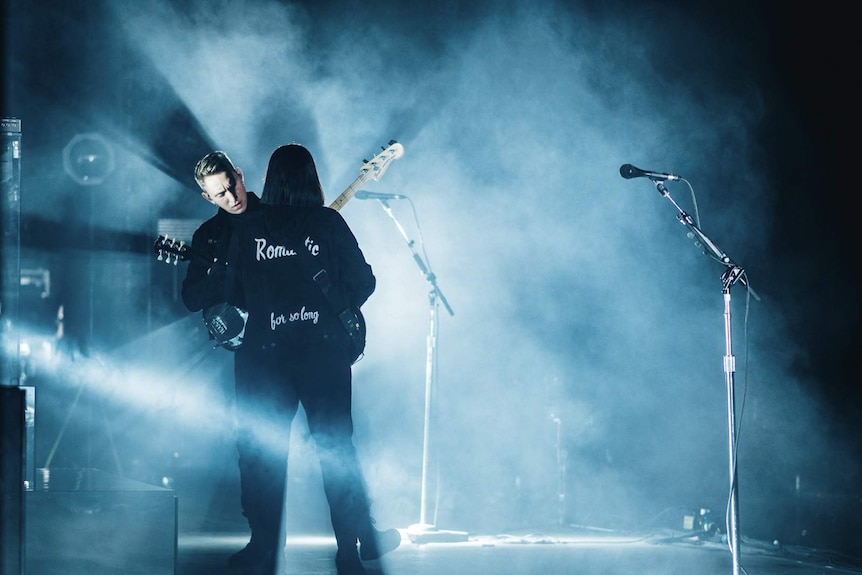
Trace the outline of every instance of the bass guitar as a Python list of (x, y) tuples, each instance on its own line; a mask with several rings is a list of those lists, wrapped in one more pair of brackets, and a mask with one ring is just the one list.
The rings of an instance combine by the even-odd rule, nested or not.
[[(392, 161), (403, 156), (403, 146), (395, 140), (390, 140), (387, 146), (370, 161), (365, 161), (356, 179), (330, 204), (330, 208), (338, 211), (352, 198), (362, 185), (371, 180), (378, 181), (387, 170)], [(358, 361), (364, 353), (366, 341), (366, 324), (360, 309), (354, 306), (349, 306), (341, 310), (334, 309), (341, 323), (351, 339), (351, 363)], [(326, 274), (325, 270), (319, 270), (314, 277), (315, 281), (323, 289), (325, 296), (329, 293), (323, 278)]]
[[(231, 351), (238, 349), (242, 345), (249, 312), (241, 308), (224, 303), (218, 303), (202, 311), (203, 321), (212, 339), (219, 346)], [(188, 261), (192, 259), (209, 263), (208, 258), (197, 252), (193, 251), (191, 247), (183, 241), (176, 240), (161, 234), (152, 245), (158, 261), (164, 261), (169, 264), (177, 265), (181, 261)]]

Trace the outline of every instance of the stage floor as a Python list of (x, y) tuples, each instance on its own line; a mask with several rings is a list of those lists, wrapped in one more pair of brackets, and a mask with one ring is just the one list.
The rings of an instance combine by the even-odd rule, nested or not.
[[(236, 510), (235, 484), (215, 481), (217, 488), (179, 498), (173, 490), (125, 480), (94, 470), (51, 470), (50, 484), (27, 494), (26, 575), (227, 575), (226, 560), (249, 541), (245, 520)], [(472, 533), (429, 529), (419, 530), (396, 525), (403, 536), (401, 546), (378, 561), (365, 564), (369, 575), (774, 575), (862, 575), (862, 556), (837, 551), (839, 540), (833, 549), (795, 546), (743, 537), (737, 566), (723, 536), (690, 530), (664, 528), (635, 532), (580, 525), (527, 529), (498, 533)], [(334, 563), (335, 543), (329, 528), (307, 529), (289, 533), (280, 573), (292, 575), (337, 575)], [(834, 532), (859, 537), (852, 527), (833, 519)], [(314, 509), (321, 518), (325, 516), (321, 509)], [(316, 506), (310, 498), (306, 506)], [(303, 525), (298, 515), (295, 524)]]
[[(733, 555), (721, 540), (707, 541), (671, 533), (633, 534), (625, 535), (574, 528), (563, 532), (469, 535), (466, 541), (413, 543), (402, 528), (402, 546), (378, 561), (365, 563), (369, 575), (562, 575), (578, 574), (601, 575), (734, 575)], [(862, 560), (830, 552), (803, 548), (783, 548), (763, 542), (743, 540), (739, 557), (739, 573), (751, 575), (813, 575), (862, 573)], [(213, 575), (227, 572), (224, 566), (228, 556), (245, 544), (247, 537), (242, 534), (187, 534), (179, 536), (177, 575)], [(282, 573), (302, 575), (336, 575), (333, 559), (335, 548), (334, 538), (326, 537), (294, 537), (288, 539)]]

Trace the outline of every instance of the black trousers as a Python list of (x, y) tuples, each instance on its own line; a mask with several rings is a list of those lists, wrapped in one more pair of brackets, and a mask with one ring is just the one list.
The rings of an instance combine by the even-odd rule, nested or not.
[(235, 360), (237, 437), (241, 486), (241, 505), (250, 525), (253, 540), (281, 549), (284, 539), (281, 531), (288, 467), (290, 428), (299, 406), (303, 405), (320, 464), (325, 494), (329, 505), (332, 525), (339, 550), (355, 550), (358, 536), (370, 528), (371, 522), (368, 496), (353, 440), (351, 361), (346, 350), (337, 346), (320, 345), (315, 347), (294, 348), (283, 350), (274, 347), (260, 348), (243, 347), (237, 350)]

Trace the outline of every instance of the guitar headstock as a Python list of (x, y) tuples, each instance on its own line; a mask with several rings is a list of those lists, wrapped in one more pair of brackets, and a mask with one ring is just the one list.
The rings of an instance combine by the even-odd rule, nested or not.
[(370, 161), (365, 161), (360, 171), (360, 176), (362, 182), (366, 182), (370, 179), (377, 181), (385, 173), (392, 161), (403, 156), (404, 152), (403, 146), (395, 140), (390, 140), (388, 147), (384, 148), (382, 152), (378, 154)]
[(153, 249), (157, 256), (157, 260), (176, 265), (180, 260), (184, 261), (188, 259), (189, 255), (189, 248), (184, 241), (175, 240), (160, 234), (154, 243)]
[(370, 160), (365, 160), (359, 172), (359, 176), (347, 188), (340, 196), (331, 203), (329, 207), (338, 211), (352, 198), (361, 185), (370, 180), (379, 180), (387, 170), (392, 161), (401, 157), (404, 153), (404, 149), (402, 145), (394, 140), (390, 140), (387, 147), (383, 148), (383, 151)]

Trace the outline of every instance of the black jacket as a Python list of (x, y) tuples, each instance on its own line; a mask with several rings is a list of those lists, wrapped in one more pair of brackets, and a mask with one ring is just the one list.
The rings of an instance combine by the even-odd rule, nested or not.
[[(228, 260), (227, 253), (229, 245), (233, 219), (238, 217), (219, 208), (218, 212), (211, 218), (201, 224), (193, 235), (192, 242), (188, 252), (189, 262), (182, 286), (182, 297), (184, 305), (192, 312), (203, 310), (215, 304), (226, 302), (225, 279)], [(248, 204), (245, 214), (254, 213), (260, 209), (260, 199), (252, 192), (247, 192)], [(212, 265), (217, 259), (218, 265)]]
[[(228, 257), (233, 265), (228, 274), (228, 302), (246, 308), (249, 313), (244, 345), (266, 345), (275, 344), (301, 347), (333, 340), (348, 345), (349, 338), (337, 315), (345, 306), (357, 309), (370, 297), (376, 286), (376, 279), (347, 223), (338, 212), (327, 207), (300, 207), (262, 205), (260, 210), (240, 215), (231, 220), (235, 225)], [(312, 277), (321, 270), (325, 272), (338, 309), (334, 309)]]

